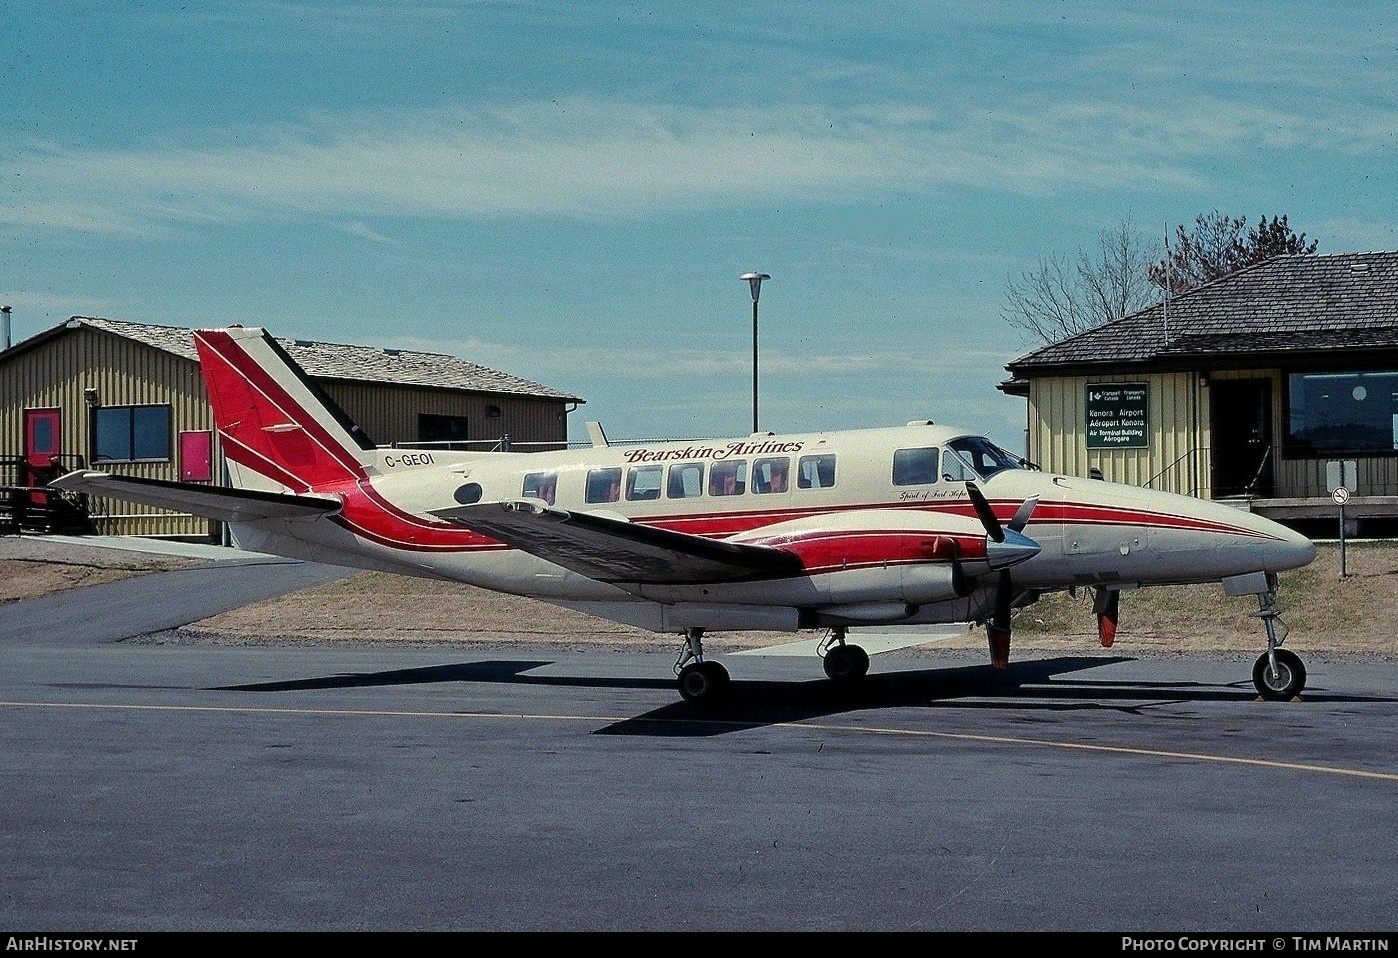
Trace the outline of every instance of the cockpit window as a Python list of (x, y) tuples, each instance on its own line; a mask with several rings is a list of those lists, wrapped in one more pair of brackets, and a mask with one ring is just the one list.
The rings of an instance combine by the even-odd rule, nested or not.
[(935, 447), (899, 449), (895, 451), (893, 459), (893, 482), (896, 486), (935, 483), (938, 479), (937, 467), (939, 450)]
[[(952, 441), (948, 445), (957, 455), (959, 459), (982, 479), (988, 479), (1002, 471), (1023, 468), (1023, 460), (1012, 455), (983, 437), (963, 437)], [(954, 479), (973, 478), (969, 476), (948, 476)], [(943, 467), (945, 473), (949, 464), (944, 462)]]

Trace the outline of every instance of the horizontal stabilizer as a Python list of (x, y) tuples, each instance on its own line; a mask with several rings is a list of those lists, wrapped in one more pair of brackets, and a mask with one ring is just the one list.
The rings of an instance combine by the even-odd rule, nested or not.
[(200, 483), (190, 483), (110, 474), (97, 471), (77, 470), (52, 481), (49, 485), (60, 489), (125, 500), (196, 515), (220, 521), (253, 521), (263, 519), (310, 519), (338, 513), (342, 504), (337, 498), (311, 495), (295, 495), (211, 486)]
[(802, 564), (794, 554), (777, 548), (723, 541), (630, 522), (625, 519), (549, 507), (540, 500), (518, 500), (433, 510), (433, 514), (591, 578), (610, 583), (676, 584), (739, 581), (777, 577), (798, 572)]

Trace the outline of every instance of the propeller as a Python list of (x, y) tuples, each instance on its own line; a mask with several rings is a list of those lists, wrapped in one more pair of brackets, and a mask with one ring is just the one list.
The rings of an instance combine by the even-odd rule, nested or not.
[(1005, 540), (1004, 529), (984, 495), (973, 481), (966, 481), (966, 488), (976, 512), (986, 530), (987, 534), (992, 541), (999, 543)]
[(992, 667), (1002, 670), (1008, 668), (1014, 589), (1009, 567), (1039, 553), (1042, 549), (1034, 540), (1022, 534), (1040, 500), (1037, 495), (1025, 499), (1007, 525), (1002, 525), (979, 487), (972, 481), (966, 481), (966, 489), (974, 508), (987, 534), (987, 561), (992, 569), (998, 569), (992, 614), (986, 624)]

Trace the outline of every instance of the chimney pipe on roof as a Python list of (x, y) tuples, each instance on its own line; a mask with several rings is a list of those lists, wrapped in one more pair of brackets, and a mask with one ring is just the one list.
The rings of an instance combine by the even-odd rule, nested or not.
[(11, 307), (7, 305), (0, 307), (0, 317), (4, 317), (0, 322), (0, 351), (8, 350), (11, 345)]

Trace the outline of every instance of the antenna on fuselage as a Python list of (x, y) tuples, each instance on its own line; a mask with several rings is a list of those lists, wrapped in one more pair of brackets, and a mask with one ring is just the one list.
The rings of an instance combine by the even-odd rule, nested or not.
[(588, 421), (586, 424), (587, 431), (593, 448), (604, 448), (610, 446), (600, 422), (592, 421)]

